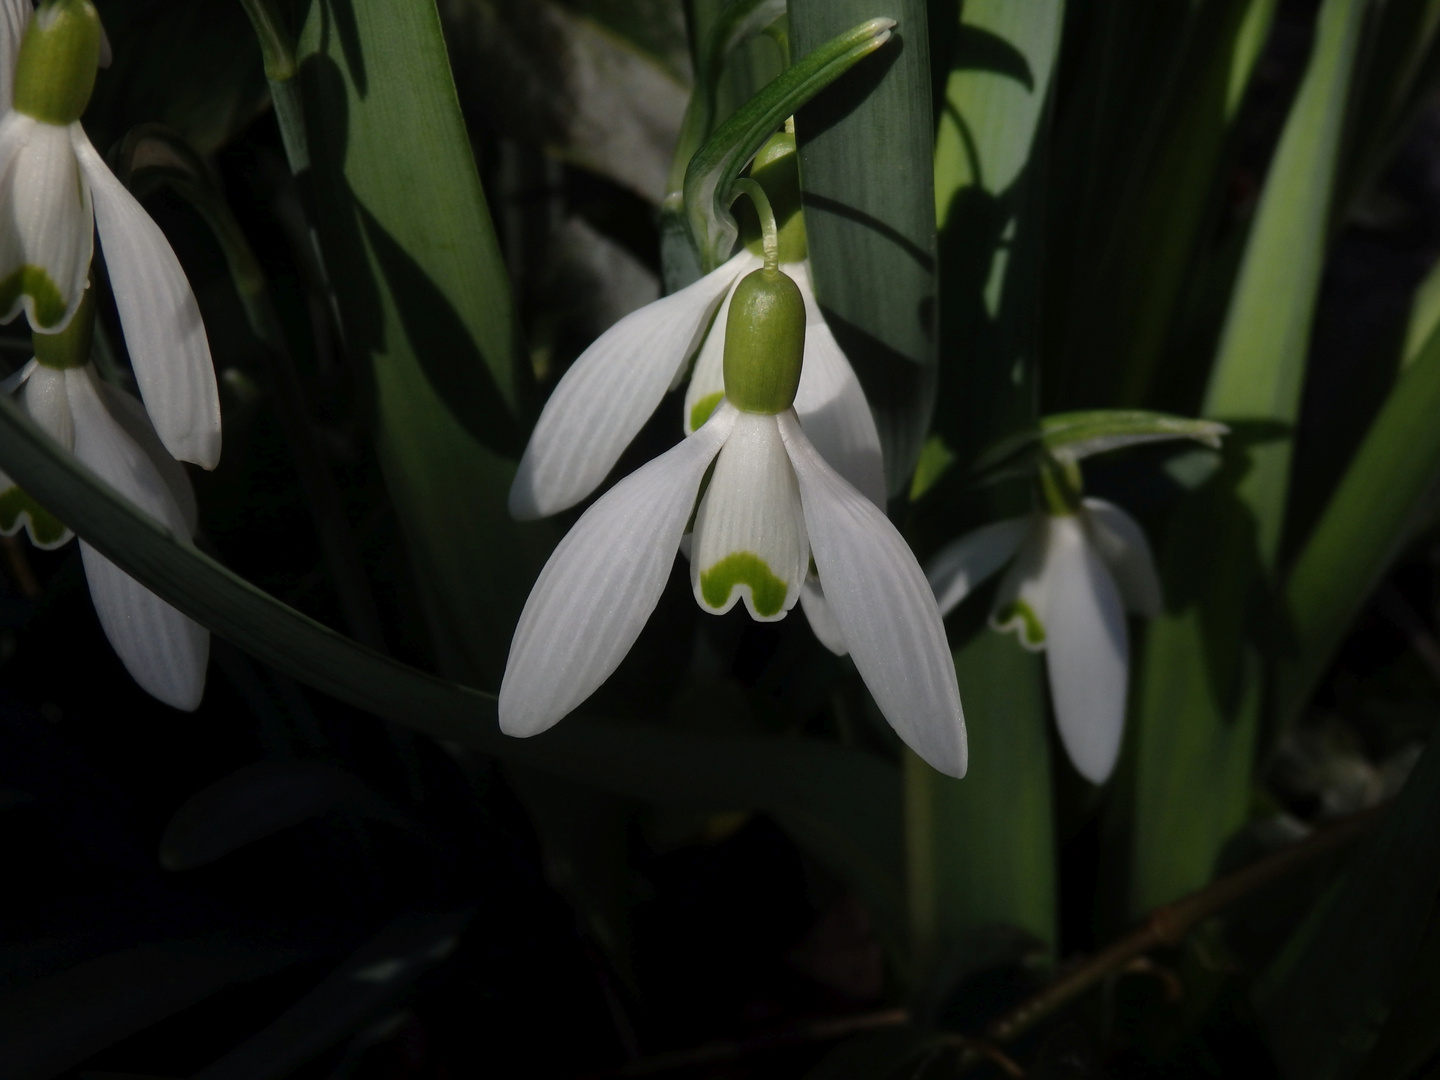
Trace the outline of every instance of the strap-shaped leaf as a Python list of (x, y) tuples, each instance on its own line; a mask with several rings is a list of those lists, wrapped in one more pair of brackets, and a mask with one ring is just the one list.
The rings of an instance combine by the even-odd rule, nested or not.
[(1088, 410), (1046, 416), (1036, 427), (1012, 434), (992, 445), (977, 461), (974, 471), (981, 473), (1012, 463), (1015, 459), (1043, 448), (1058, 459), (1076, 461), (1096, 454), (1142, 444), (1179, 439), (1190, 439), (1218, 450), (1221, 437), (1230, 431), (1223, 423), (1143, 410)]
[(739, 232), (728, 205), (731, 184), (745, 165), (785, 119), (860, 60), (885, 43), (894, 24), (892, 19), (875, 17), (828, 41), (782, 74), (721, 125), (693, 157), (685, 175), (684, 200), (690, 226), (707, 271), (719, 265), (727, 255)]

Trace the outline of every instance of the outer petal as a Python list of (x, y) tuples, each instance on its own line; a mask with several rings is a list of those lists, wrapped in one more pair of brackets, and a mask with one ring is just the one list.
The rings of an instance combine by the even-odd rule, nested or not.
[(33, 12), (32, 0), (0, 0), (0, 116), (9, 111), (13, 100), (13, 85), (20, 44)]
[(528, 737), (548, 729), (592, 694), (619, 665), (652, 613), (667, 580), (702, 478), (734, 422), (735, 410), (724, 408), (701, 430), (620, 482), (586, 511), (553, 552), (529, 596), (514, 634), (499, 697), (499, 721), (504, 733)]
[[(93, 603), (111, 645), (141, 688), (163, 702), (181, 710), (194, 710), (203, 695), (209, 646), (209, 632), (143, 587), (82, 540), (81, 551)], [(188, 538), (191, 534), (185, 515), (155, 464), (105, 406), (88, 367), (65, 373), (76, 424), (75, 454), (101, 478), (178, 535)]]
[(763, 266), (763, 258), (743, 250), (726, 265), (735, 265), (735, 276), (731, 283), (697, 354), (685, 396), (684, 411), (684, 429), (687, 434), (697, 429), (708, 419), (724, 393), (723, 362), (725, 331), (732, 297), (739, 282), (746, 274)]
[(794, 407), (812, 444), (832, 467), (883, 510), (887, 502), (882, 450), (876, 425), (860, 382), (821, 314), (806, 263), (787, 264), (785, 269), (793, 277), (805, 298), (807, 318), (804, 364)]
[[(6, 381), (5, 389), (17, 392), (17, 400), (35, 422), (66, 449), (74, 449), (74, 425), (63, 372), (43, 368), (33, 359)], [(63, 523), (0, 472), (0, 534), (13, 535), (23, 527), (34, 545), (42, 549), (58, 548), (70, 540), (74, 535)]]
[(34, 330), (56, 332), (64, 328), (78, 306), (85, 287), (93, 250), (93, 215), (90, 192), (84, 183), (72, 143), (72, 134), (80, 125), (56, 126), (11, 111), (0, 124), (0, 321), (9, 321), (23, 308)]
[(742, 596), (751, 617), (763, 622), (782, 620), (797, 601), (808, 571), (810, 552), (797, 482), (774, 416), (739, 413), (717, 460), (714, 472), (695, 516), (690, 576), (696, 601), (704, 609), (717, 614), (728, 612)]
[(1100, 499), (1088, 498), (1083, 500), (1090, 539), (1113, 576), (1128, 610), (1149, 618), (1158, 617), (1163, 607), (1163, 596), (1151, 549), (1141, 527), (1129, 514), (1113, 504)]
[(1060, 738), (1077, 770), (1092, 783), (1104, 783), (1113, 769), (1119, 751), (1125, 715), (1128, 671), (1128, 638), (1120, 592), (1100, 556), (1089, 543), (1078, 515), (1053, 518), (1045, 578), (1048, 640), (1047, 663)]
[(801, 591), (800, 602), (809, 624), (817, 639), (836, 656), (843, 656), (849, 653), (843, 635), (818, 580), (812, 577), (807, 579)]
[(552, 515), (582, 500), (602, 482), (622, 453), (658, 405), (706, 329), (711, 312), (736, 275), (743, 256), (739, 256), (682, 290), (630, 313), (599, 337), (572, 365), (549, 398), (524, 453), (508, 498), (511, 515), (522, 520)]
[(1028, 515), (984, 526), (961, 537), (942, 548), (932, 559), (926, 573), (942, 616), (946, 615), (958, 605), (971, 590), (993, 574), (1012, 556), (1035, 525), (1033, 518)]
[(93, 193), (98, 229), (132, 365), (141, 394), (156, 431), (171, 456), (211, 469), (218, 463), (221, 446), (221, 420), (215, 373), (200, 311), (182, 268), (159, 227), (108, 169), (77, 124), (73, 126), (75, 152)]
[(780, 430), (796, 472), (814, 557), (831, 611), (861, 675), (883, 714), (909, 746), (940, 772), (957, 777), (964, 774), (967, 762), (966, 735), (953, 662), (941, 619), (927, 581), (904, 540), (877, 506), (840, 477), (810, 444), (792, 410), (778, 417)]

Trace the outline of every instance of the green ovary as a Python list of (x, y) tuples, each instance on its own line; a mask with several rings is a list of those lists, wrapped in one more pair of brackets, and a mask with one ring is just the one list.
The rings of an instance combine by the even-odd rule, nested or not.
[(762, 559), (750, 552), (735, 552), (722, 559), (700, 575), (701, 592), (707, 604), (717, 609), (724, 606), (735, 588), (741, 585), (749, 585), (751, 592), (751, 602), (755, 613), (766, 618), (782, 612), (788, 589), (786, 583), (774, 574)]
[(67, 310), (67, 304), (60, 290), (44, 268), (27, 264), (18, 268), (0, 282), (0, 310), (9, 311), (21, 295), (28, 295), (32, 300), (39, 327), (48, 329), (57, 326), (63, 320)]
[(696, 402), (692, 409), (690, 416), (690, 427), (692, 431), (697, 430), (707, 421), (724, 396), (722, 392), (715, 392), (707, 395)]
[(1046, 634), (1043, 624), (1030, 606), (1022, 601), (1017, 600), (998, 610), (993, 617), (992, 622), (996, 629), (1017, 628), (1022, 642), (1031, 649), (1038, 649), (1044, 646), (1046, 639)]
[(55, 545), (65, 537), (67, 529), (56, 517), (40, 506), (31, 497), (18, 487), (12, 487), (0, 493), (0, 530), (8, 536), (16, 530), (22, 514), (29, 514), (31, 533), (36, 543), (43, 546)]

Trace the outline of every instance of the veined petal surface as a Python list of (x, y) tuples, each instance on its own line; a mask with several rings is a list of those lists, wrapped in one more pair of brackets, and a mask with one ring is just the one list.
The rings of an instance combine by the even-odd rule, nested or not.
[(926, 572), (942, 616), (947, 615), (961, 602), (970, 591), (992, 575), (1013, 555), (1037, 523), (1028, 515), (983, 526), (947, 544), (931, 560)]
[(805, 301), (807, 320), (802, 373), (794, 406), (809, 440), (831, 466), (883, 511), (887, 501), (882, 449), (874, 419), (857, 375), (821, 314), (806, 263), (802, 262), (783, 266), (796, 282)]
[(10, 111), (13, 100), (13, 84), (20, 45), (33, 12), (32, 0), (0, 0), (0, 116)]
[(68, 450), (73, 450), (75, 443), (75, 427), (65, 372), (37, 364), (17, 392), (17, 401), (34, 421), (53, 439)]
[(1101, 499), (1087, 498), (1083, 500), (1085, 522), (1095, 548), (1113, 576), (1127, 610), (1148, 618), (1158, 617), (1163, 607), (1163, 594), (1151, 549), (1143, 530), (1135, 519), (1119, 507)]
[(80, 125), (61, 126), (45, 123), (12, 111), (0, 121), (0, 321), (8, 321), (24, 309), (34, 331), (58, 332), (67, 326), (83, 295), (93, 252), (94, 219), (89, 186), (84, 183), (72, 144), (72, 132)]
[(702, 429), (621, 481), (586, 511), (553, 552), (531, 591), (512, 640), (498, 702), (500, 728), (510, 736), (531, 736), (549, 728), (589, 697), (616, 669), (650, 617), (666, 583), (702, 479), (734, 423), (735, 409), (725, 406)]
[(747, 274), (763, 266), (763, 258), (743, 250), (725, 265), (735, 267), (734, 275), (697, 354), (685, 395), (684, 408), (684, 430), (688, 434), (702, 426), (724, 395), (723, 363), (725, 332), (731, 301), (740, 280)]
[(162, 231), (99, 157), (78, 123), (72, 126), (74, 151), (93, 194), (98, 230), (133, 369), (146, 409), (160, 440), (173, 457), (211, 469), (218, 463), (221, 446), (221, 418), (215, 373), (200, 311), (186, 276)]
[(1081, 775), (1097, 785), (1108, 779), (1118, 756), (1125, 717), (1128, 670), (1128, 640), (1122, 599), (1107, 567), (1089, 542), (1078, 514), (1053, 518), (1045, 577), (1046, 596), (1047, 664), (1058, 728), (1069, 757)]
[(714, 472), (695, 517), (691, 558), (691, 580), (695, 598), (702, 608), (718, 615), (729, 611), (742, 597), (751, 617), (761, 621), (779, 621), (796, 604), (808, 571), (810, 550), (796, 477), (774, 416), (737, 412), (729, 435), (718, 456)]
[[(107, 638), (136, 682), (151, 695), (174, 708), (190, 711), (197, 707), (203, 694), (209, 647), (209, 632), (139, 584), (82, 540), (81, 551), (91, 597)], [(65, 372), (75, 419), (75, 450), (77, 457), (105, 481), (175, 533), (187, 539), (192, 535), (185, 515), (153, 461), (104, 405), (89, 366)]]
[(812, 631), (821, 644), (838, 657), (849, 653), (843, 635), (818, 580), (812, 577), (807, 579), (801, 591), (800, 603)]
[(810, 443), (792, 409), (776, 418), (797, 476), (811, 546), (825, 596), (857, 668), (883, 714), (906, 743), (939, 772), (958, 777), (966, 772), (967, 748), (964, 721), (951, 653), (930, 586), (904, 539), (877, 506), (836, 473)]
[(741, 254), (684, 289), (638, 309), (618, 321), (589, 346), (566, 372), (547, 401), (523, 455), (508, 499), (511, 516), (523, 520), (549, 516), (581, 501), (601, 483), (660, 402), (709, 325), (709, 319), (748, 253)]

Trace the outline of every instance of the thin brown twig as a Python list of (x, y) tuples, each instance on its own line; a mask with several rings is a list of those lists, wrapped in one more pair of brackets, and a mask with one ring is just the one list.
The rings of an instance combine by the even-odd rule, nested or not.
[(947, 1035), (944, 1039), (945, 1044), (963, 1051), (969, 1058), (983, 1057), (996, 1065), (1009, 1076), (1019, 1079), (1025, 1077), (1025, 1070), (996, 1044), (988, 1040), (965, 1036)]

